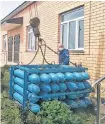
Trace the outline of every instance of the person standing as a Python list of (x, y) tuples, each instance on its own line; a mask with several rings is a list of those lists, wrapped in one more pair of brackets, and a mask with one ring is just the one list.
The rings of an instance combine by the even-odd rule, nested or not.
[(69, 65), (69, 50), (64, 48), (63, 44), (59, 44), (58, 46), (59, 54), (59, 64), (68, 65)]

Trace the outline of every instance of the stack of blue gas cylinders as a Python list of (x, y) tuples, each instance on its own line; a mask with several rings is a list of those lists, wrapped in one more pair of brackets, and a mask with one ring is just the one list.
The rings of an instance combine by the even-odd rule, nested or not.
[(28, 106), (31, 111), (35, 113), (39, 112), (40, 110), (39, 102), (43, 101), (54, 100), (59, 100), (68, 104), (71, 108), (75, 109), (80, 108), (86, 108), (87, 106), (92, 104), (91, 100), (88, 97), (90, 93), (91, 86), (88, 80), (89, 80), (89, 75), (85, 70), (83, 67), (75, 67), (65, 66), (67, 67), (60, 66), (56, 66), (50, 65), (50, 67), (46, 65), (43, 69), (39, 66), (33, 66), (29, 65), (31, 66), (12, 66), (10, 69), (10, 75), (11, 73), (10, 82), (10, 97), (16, 101), (18, 101), (21, 105), (25, 107)]

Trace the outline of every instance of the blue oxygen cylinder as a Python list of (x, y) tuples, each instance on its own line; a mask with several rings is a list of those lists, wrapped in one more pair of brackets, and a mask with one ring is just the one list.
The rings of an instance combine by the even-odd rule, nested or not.
[(70, 105), (71, 108), (78, 108), (78, 104), (73, 100), (67, 100), (67, 104)]
[(64, 83), (59, 83), (58, 86), (59, 86), (59, 90), (62, 92), (66, 91), (67, 89), (66, 84)]
[(89, 93), (85, 93), (84, 92), (83, 97), (89, 97)]
[(57, 73), (58, 79), (59, 77), (59, 82), (64, 82), (65, 81), (65, 77), (63, 73)]
[(50, 98), (49, 95), (46, 93), (42, 92), (38, 94), (43, 97), (41, 98), (46, 101), (49, 100), (51, 100), (51, 96)]
[(60, 95), (58, 99), (61, 100), (65, 100), (66, 98), (66, 96), (64, 95), (61, 96)]
[(56, 100), (58, 100), (58, 96), (55, 96), (51, 97), (51, 99)]
[(84, 90), (85, 88), (85, 87), (84, 83), (78, 82), (76, 84), (78, 88), (78, 90)]
[(83, 82), (85, 86), (86, 90), (87, 89), (91, 88), (91, 86), (89, 82)]
[(33, 83), (36, 84), (40, 83), (40, 79), (38, 75), (36, 74), (31, 74), (30, 76), (29, 74), (28, 80)]
[(51, 86), (51, 90), (54, 92), (57, 92), (59, 90), (59, 86), (55, 83), (53, 83), (49, 86)]
[(34, 104), (32, 105), (31, 103), (30, 108), (30, 109), (33, 113), (37, 113), (40, 112), (40, 106), (38, 104)]
[(84, 78), (82, 74), (80, 73), (74, 72), (73, 75), (76, 81), (80, 81), (84, 80)]
[(14, 81), (15, 83), (22, 87), (24, 87), (24, 80), (20, 78), (16, 77), (15, 76)]
[(29, 92), (28, 97), (29, 101), (33, 103), (35, 103), (39, 101), (38, 95), (30, 93)]
[(81, 73), (84, 78), (84, 80), (88, 80), (90, 78), (88, 73), (86, 72), (81, 72)]
[(73, 91), (78, 89), (77, 85), (73, 82), (67, 82), (66, 85), (69, 90)]
[(77, 96), (79, 98), (83, 97), (83, 93), (78, 93)]
[(49, 73), (50, 78), (52, 83), (56, 83), (59, 82), (59, 79), (57, 75), (53, 73)]
[(20, 70), (21, 69), (17, 69), (15, 70), (14, 71), (14, 75), (20, 77), (20, 78), (24, 78), (24, 71)]
[(40, 77), (41, 82), (45, 83), (46, 84), (50, 83), (51, 81), (50, 76), (49, 75), (44, 73), (45, 74), (41, 74)]
[(18, 101), (19, 103), (23, 104), (23, 97), (19, 94), (16, 92), (13, 94), (14, 99)]
[(86, 108), (87, 106), (85, 102), (83, 101), (85, 100), (81, 100), (77, 101), (77, 103), (80, 109), (81, 108)]
[(23, 88), (16, 84), (14, 86), (14, 90), (21, 95), (23, 95)]
[(90, 99), (86, 98), (83, 99), (87, 106), (90, 105), (92, 105), (92, 101)]
[(76, 93), (72, 94), (67, 95), (68, 99), (77, 99), (78, 97), (76, 94)]
[(65, 73), (65, 80), (68, 81), (73, 81), (74, 79), (73, 74), (69, 72)]
[(28, 89), (30, 92), (38, 94), (40, 91), (40, 89), (38, 85), (33, 84), (29, 84), (28, 87)]
[(51, 92), (51, 88), (49, 84), (40, 84), (40, 87), (43, 92), (47, 93)]

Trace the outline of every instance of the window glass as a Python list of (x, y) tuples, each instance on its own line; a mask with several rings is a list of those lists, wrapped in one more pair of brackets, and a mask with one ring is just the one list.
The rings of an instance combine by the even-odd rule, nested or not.
[(36, 40), (32, 29), (31, 26), (28, 26), (28, 50), (32, 50), (32, 51), (36, 50)]
[(79, 29), (78, 34), (79, 32), (78, 37), (78, 48), (83, 48), (84, 46), (84, 20), (80, 20), (79, 23), (78, 31)]
[(3, 35), (3, 50), (6, 50), (6, 45), (7, 39), (7, 35), (5, 35), (7, 34)]
[(83, 18), (84, 14), (84, 7), (79, 7), (81, 8), (75, 9), (66, 13), (62, 15), (61, 16), (61, 25), (62, 29), (61, 27), (62, 39), (62, 43), (63, 43), (65, 48), (70, 49), (83, 49), (84, 47), (84, 16)]
[(84, 16), (84, 10), (82, 6), (81, 8), (77, 9), (74, 10), (67, 13), (63, 15), (62, 16), (62, 21), (66, 21), (74, 19), (79, 17)]
[(62, 42), (64, 46), (64, 48), (67, 48), (67, 24), (63, 24), (65, 25), (62, 25)]
[(75, 49), (75, 39), (76, 35), (75, 37), (76, 33), (76, 23), (77, 22), (73, 21), (69, 23), (69, 36), (68, 49)]

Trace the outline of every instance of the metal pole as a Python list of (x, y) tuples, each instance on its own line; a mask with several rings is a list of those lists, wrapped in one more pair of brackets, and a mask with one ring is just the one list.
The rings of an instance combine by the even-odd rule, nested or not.
[(9, 71), (10, 71), (10, 80), (9, 85), (10, 89), (9, 90), (9, 96), (11, 100), (13, 97), (13, 78), (14, 70), (13, 66), (12, 66)]
[(28, 75), (28, 73), (25, 69), (24, 72), (24, 82), (23, 95), (23, 102), (22, 109), (24, 113), (26, 111), (27, 101), (28, 97), (27, 90), (28, 85), (27, 87), (28, 83), (28, 79), (27, 81)]
[(97, 124), (100, 124), (100, 110), (101, 100), (101, 96), (100, 98), (101, 94), (100, 90), (101, 88), (101, 84), (97, 84), (97, 117), (96, 115)]

